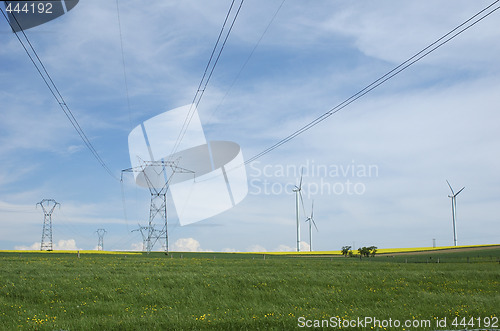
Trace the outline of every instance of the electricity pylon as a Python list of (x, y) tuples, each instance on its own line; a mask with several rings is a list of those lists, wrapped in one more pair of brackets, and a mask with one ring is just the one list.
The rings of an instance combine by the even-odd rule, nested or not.
[(51, 217), (54, 210), (58, 204), (60, 208), (60, 204), (53, 199), (43, 199), (42, 201), (36, 204), (36, 206), (41, 205), (44, 215), (44, 220), (42, 234), (40, 251), (41, 250), (53, 251), (52, 228), (52, 222)]
[[(147, 233), (149, 233), (149, 227), (147, 226), (141, 226), (139, 223), (139, 228), (137, 229), (132, 230), (131, 232), (140, 231), (143, 242), (142, 247), (142, 251), (144, 251), (146, 250), (147, 242)], [(146, 235), (143, 230), (147, 230)]]
[(103, 249), (103, 238), (105, 234), (107, 231), (104, 229), (98, 229), (96, 232), (98, 236), (98, 244), (97, 249), (98, 251), (102, 251)]
[[(177, 162), (159, 160), (161, 161), (141, 161), (141, 165), (131, 168), (122, 170), (122, 181), (124, 172), (140, 173), (142, 182), (146, 184), (150, 192), (151, 198), (150, 209), (150, 213), (148, 226), (143, 228), (147, 230), (147, 235), (145, 240), (147, 253), (150, 253), (158, 240), (165, 239), (164, 249), (167, 255), (169, 247), (168, 240), (167, 205), (166, 197), (171, 179), (175, 173), (194, 173), (194, 172), (177, 166)], [(158, 226), (162, 228), (155, 228)]]

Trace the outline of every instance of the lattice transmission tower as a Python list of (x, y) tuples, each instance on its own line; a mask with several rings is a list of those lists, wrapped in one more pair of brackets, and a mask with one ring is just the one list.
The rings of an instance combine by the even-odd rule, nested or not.
[(56, 206), (61, 205), (53, 199), (44, 199), (35, 205), (41, 205), (44, 215), (44, 220), (42, 233), (41, 244), (40, 250), (46, 250), (51, 251), (53, 250), (52, 227), (52, 221), (51, 217), (54, 210)]
[(135, 232), (138, 231), (142, 234), (141, 235), (143, 241), (142, 246), (142, 250), (143, 252), (146, 251), (148, 234), (149, 232), (149, 226), (142, 226), (139, 224), (138, 223), (139, 227), (140, 228), (132, 230), (131, 232)]
[(140, 166), (122, 170), (122, 181), (124, 172), (131, 172), (137, 174), (136, 178), (137, 182), (148, 187), (151, 196), (149, 220), (147, 227), (140, 227), (141, 233), (143, 233), (142, 230), (147, 230), (146, 235), (143, 234), (143, 245), (145, 242), (146, 250), (150, 254), (158, 240), (164, 240), (164, 245), (165, 253), (168, 254), (169, 245), (168, 240), (167, 203), (166, 196), (168, 192), (170, 182), (176, 173), (190, 173), (194, 174), (194, 172), (177, 166), (177, 162), (173, 161), (142, 161)]
[(98, 244), (97, 249), (98, 251), (102, 251), (103, 249), (103, 240), (105, 233), (107, 233), (108, 232), (104, 229), (98, 229), (96, 232), (98, 236)]

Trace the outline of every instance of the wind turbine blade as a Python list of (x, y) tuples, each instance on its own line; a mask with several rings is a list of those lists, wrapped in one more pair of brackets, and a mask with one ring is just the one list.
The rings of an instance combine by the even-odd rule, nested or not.
[(301, 190), (303, 175), (303, 168), (301, 168), (301, 175), (298, 189)]
[(455, 197), (462, 191), (466, 188), (464, 187), (458, 191), (455, 195)]
[(452, 192), (453, 195), (455, 195), (453, 190), (448, 180), (446, 180), (447, 183), (449, 187)]
[(310, 218), (313, 219), (313, 215), (314, 205), (314, 200), (312, 200), (312, 203), (311, 214)]
[(314, 219), (311, 218), (311, 220), (314, 226), (318, 232), (319, 232), (319, 231), (315, 222)]
[(304, 214), (305, 216), (306, 214), (303, 198), (302, 195), (301, 190), (297, 191), (299, 192), (301, 202)]

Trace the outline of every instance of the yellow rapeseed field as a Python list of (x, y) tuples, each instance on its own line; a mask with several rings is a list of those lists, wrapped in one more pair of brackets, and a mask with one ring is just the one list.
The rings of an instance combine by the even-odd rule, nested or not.
[[(433, 251), (455, 249), (466, 248), (489, 247), (499, 245), (492, 244), (490, 245), (479, 245), (457, 246), (451, 246), (429, 247), (403, 248), (381, 248), (377, 249), (377, 254), (403, 253), (419, 252), (426, 251)], [(310, 251), (302, 252), (253, 252), (248, 254), (255, 254), (278, 255), (342, 255), (342, 253), (339, 249), (334, 251), (318, 251), (308, 252)], [(354, 253), (357, 253), (357, 250), (353, 250)]]
[(0, 253), (35, 253), (52, 254), (56, 253), (73, 254), (106, 254), (110, 255), (119, 254), (128, 254), (126, 255), (133, 254), (143, 254), (140, 252), (118, 251), (108, 251), (86, 250), (79, 250), (81, 251), (73, 250), (56, 250), (50, 251), (30, 250), (0, 250)]

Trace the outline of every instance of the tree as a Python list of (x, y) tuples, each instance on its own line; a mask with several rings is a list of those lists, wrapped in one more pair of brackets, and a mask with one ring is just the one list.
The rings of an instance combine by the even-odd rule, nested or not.
[[(341, 252), (343, 253), (341, 254), (345, 256), (343, 257), (347, 257), (348, 253), (350, 256), (352, 254), (351, 247), (352, 246), (343, 246)], [(349, 253), (350, 251), (351, 253), (350, 255)]]
[(361, 256), (369, 257), (372, 256), (372, 258), (375, 254), (377, 250), (377, 247), (375, 246), (372, 246), (368, 247), (364, 247), (358, 248), (358, 251)]
[(366, 247), (359, 247), (358, 250), (358, 254), (359, 252), (360, 256), (365, 256), (366, 252)]

